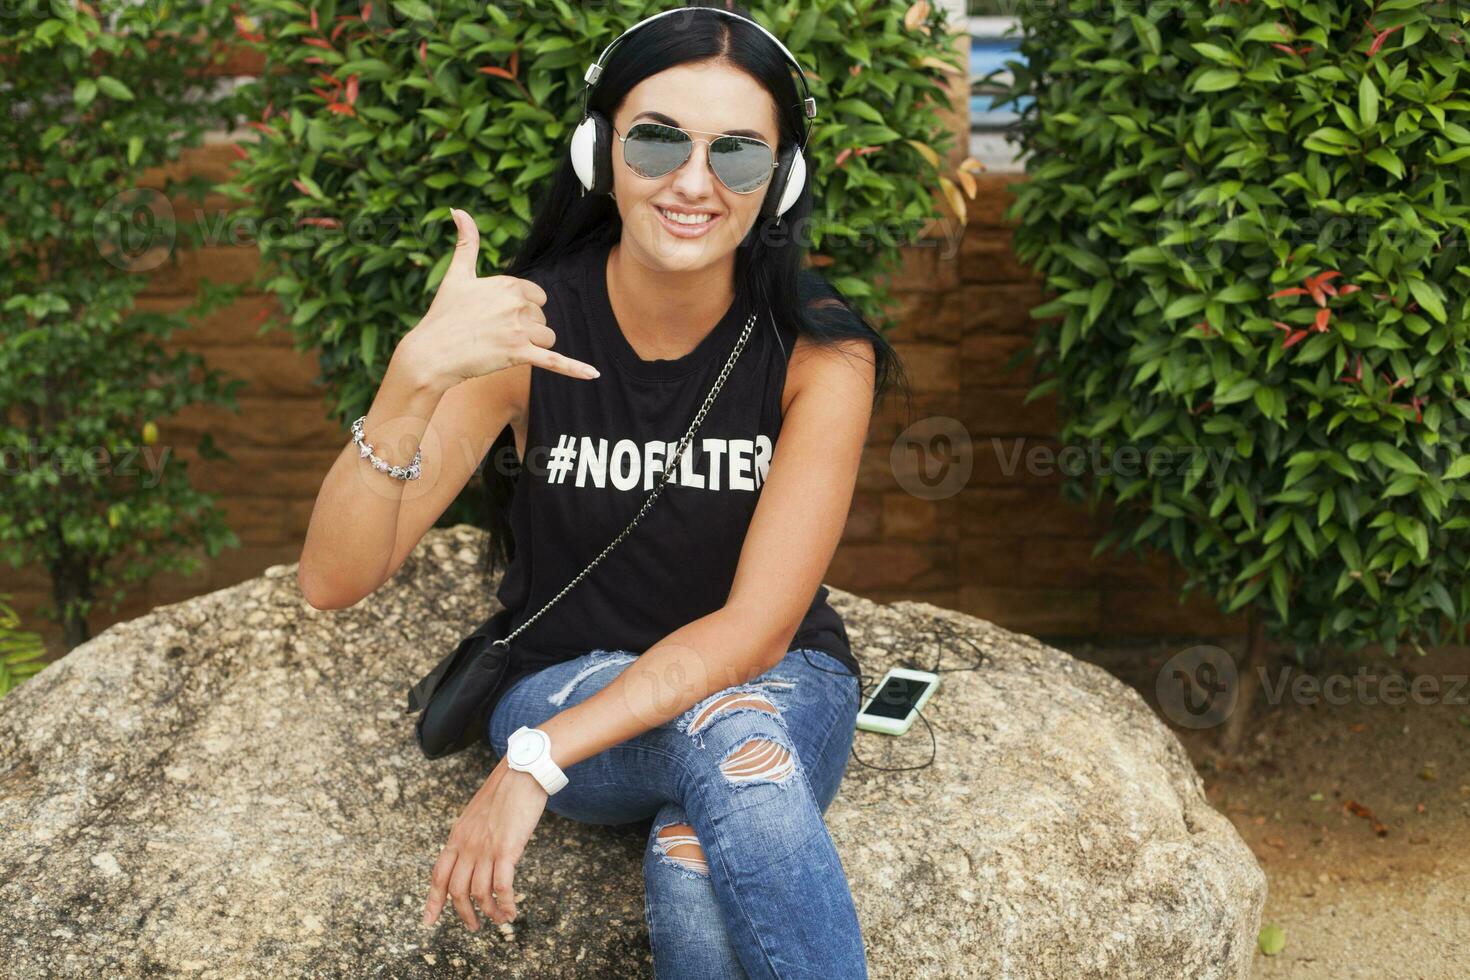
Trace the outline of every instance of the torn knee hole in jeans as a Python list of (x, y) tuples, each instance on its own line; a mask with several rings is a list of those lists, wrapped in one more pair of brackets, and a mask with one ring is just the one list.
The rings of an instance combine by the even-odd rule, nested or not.
[(578, 684), (588, 676), (607, 667), (630, 662), (637, 657), (629, 651), (615, 651), (607, 652), (597, 651), (590, 655), (591, 662), (578, 671), (564, 686), (548, 696), (548, 703), (562, 706)]
[(773, 782), (785, 786), (796, 767), (795, 758), (790, 749), (763, 735), (755, 735), (733, 748), (719, 765), (722, 773), (731, 783), (742, 784)]
[(658, 853), (665, 862), (677, 868), (687, 876), (701, 878), (708, 876), (708, 867), (705, 855), (695, 835), (692, 827), (686, 823), (676, 823), (663, 826), (655, 832), (655, 842)]
[(690, 709), (679, 720), (677, 728), (703, 746), (702, 732), (717, 720), (740, 712), (755, 711), (766, 713), (776, 718), (783, 727), (785, 723), (778, 709), (764, 693), (763, 686), (756, 684), (747, 684), (712, 695)]

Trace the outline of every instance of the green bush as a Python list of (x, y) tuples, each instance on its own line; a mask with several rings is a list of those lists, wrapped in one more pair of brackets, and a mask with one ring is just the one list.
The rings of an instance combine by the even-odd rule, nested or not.
[[(300, 349), (319, 349), (322, 378), (336, 396), (332, 413), (344, 424), (367, 411), (398, 340), (426, 312), (456, 240), (449, 208), (460, 207), (478, 218), (488, 268), (506, 265), (529, 228), (532, 204), (563, 154), (579, 116), (583, 72), (615, 35), (656, 10), (654, 4), (571, 4), (557, 0), (486, 4), (460, 0), (306, 6), (293, 0), (255, 0), (239, 29), (266, 56), (266, 72), (245, 93), (259, 109), (254, 125), (260, 133), (229, 190), (246, 202), (237, 219), (290, 225), (290, 234), (259, 236), (267, 290), (278, 296)], [(820, 113), (806, 153), (820, 191), (809, 235), (831, 282), (878, 324), (886, 324), (887, 292), (872, 280), (897, 269), (901, 245), (913, 240), (933, 216), (938, 163), (954, 138), (938, 115), (946, 97), (944, 72), (958, 63), (938, 9), (907, 29), (907, 3), (790, 0), (750, 6), (805, 64)], [(440, 522), (475, 521), (474, 508), (461, 501)]]
[(0, 696), (7, 694), (27, 678), (39, 672), (45, 667), (43, 641), (38, 633), (18, 630), (19, 616), (6, 600), (11, 598), (10, 593), (0, 593)]
[[(162, 446), (152, 446), (157, 422), (193, 403), (236, 404), (220, 373), (204, 370), (197, 354), (165, 351), (162, 343), (193, 316), (233, 299), (234, 288), (203, 288), (194, 306), (169, 316), (133, 309), (147, 272), (199, 239), (199, 226), (174, 220), (169, 196), (181, 193), (201, 202), (207, 181), (169, 179), (163, 193), (137, 186), (144, 170), (174, 160), (209, 128), (229, 123), (224, 100), (204, 90), (195, 74), (208, 60), (199, 32), (218, 31), (224, 9), (211, 1), (172, 13), (153, 4), (108, 9), (106, 30), (88, 6), (19, 0), (4, 10), (0, 49), (5, 111), (0, 114), (0, 373), (0, 556), (16, 565), (39, 564), (51, 574), (54, 605), (40, 612), (61, 622), (68, 648), (88, 638), (86, 617), (100, 598), (115, 611), (128, 586), (160, 571), (192, 571), (196, 562), (184, 552), (202, 543), (211, 554), (236, 541), (211, 497), (191, 488), (184, 465)], [(200, 453), (220, 455), (205, 439)]]
[(1446, 619), (1462, 641), (1470, 609), (1470, 508), (1466, 504), (1470, 438), (1470, 264), (1465, 251), (1470, 195), (1470, 98), (1466, 94), (1466, 8), (1417, 0), (1261, 0), (1223, 5), (1164, 0), (1147, 3), (1061, 1), (1020, 7), (1024, 36), (1011, 95), (1035, 96), (1018, 127), (1030, 158), (1013, 207), (1016, 252), (1040, 273), (1057, 298), (1036, 309), (1036, 395), (1056, 390), (1065, 422), (1062, 441), (1095, 440), (1105, 457), (1124, 447), (1180, 465), (1073, 474), (1068, 494), (1116, 505), (1116, 525), (1102, 544), (1165, 549), (1189, 572), (1184, 592), (1203, 588), (1227, 613), (1243, 609), (1302, 658), (1329, 644), (1352, 650), (1377, 640), (1391, 656), (1399, 642), (1440, 641)]

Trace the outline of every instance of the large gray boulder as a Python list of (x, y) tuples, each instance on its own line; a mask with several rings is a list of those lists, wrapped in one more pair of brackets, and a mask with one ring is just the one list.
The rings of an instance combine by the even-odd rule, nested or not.
[[(0, 976), (24, 977), (286, 977), (349, 976), (622, 977), (651, 975), (640, 878), (641, 833), (575, 824), (547, 812), (518, 867), (519, 921), (468, 933), (450, 907), (430, 930), (419, 925), (431, 867), (454, 821), (493, 763), (486, 746), (432, 763), (419, 754), (403, 692), (494, 606), (476, 567), (478, 531), (464, 526), (431, 532), (391, 583), (354, 609), (320, 613), (302, 601), (292, 565), (110, 628), (0, 700)], [(1230, 823), (1210, 807), (1182, 747), (1136, 693), (1105, 672), (1025, 636), (919, 602), (880, 606), (832, 589), (860, 659), (872, 675), (912, 653), (929, 662), (931, 617), (942, 617), (986, 651), (983, 670), (948, 674), (926, 712), (939, 744), (933, 766), (905, 772), (882, 772), (853, 763), (827, 816), (861, 914), (873, 977), (1247, 978), (1266, 889), (1263, 874)], [(902, 740), (859, 732), (856, 751), (873, 766), (922, 765), (930, 751), (922, 722)], [(963, 666), (962, 654), (946, 653), (945, 667)]]

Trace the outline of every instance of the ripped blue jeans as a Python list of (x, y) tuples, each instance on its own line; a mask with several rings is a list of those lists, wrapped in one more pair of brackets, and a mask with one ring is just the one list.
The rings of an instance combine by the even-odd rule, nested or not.
[[(569, 784), (548, 799), (548, 809), (568, 819), (600, 825), (627, 825), (652, 818), (643, 858), (645, 909), (657, 978), (800, 978), (846, 980), (867, 977), (864, 947), (853, 899), (836, 849), (822, 818), (845, 773), (855, 732), (859, 684), (842, 662), (817, 649), (797, 648), (754, 681), (715, 692), (678, 717), (564, 769)], [(598, 650), (519, 678), (499, 699), (486, 732), (496, 757), (503, 757), (509, 735), (523, 725), (535, 727), (607, 686), (636, 657), (625, 651)]]

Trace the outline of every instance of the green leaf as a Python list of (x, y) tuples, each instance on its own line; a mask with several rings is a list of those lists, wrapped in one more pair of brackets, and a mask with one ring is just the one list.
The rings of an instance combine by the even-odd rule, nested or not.
[(1274, 924), (1267, 924), (1262, 927), (1258, 934), (1258, 947), (1263, 955), (1274, 956), (1282, 952), (1285, 946), (1285, 932), (1281, 927)]
[(1402, 162), (1393, 151), (1385, 147), (1376, 147), (1365, 154), (1366, 159), (1385, 170), (1397, 178), (1402, 179), (1405, 174)]
[(1379, 95), (1377, 89), (1372, 80), (1371, 74), (1365, 71), (1360, 80), (1358, 94), (1358, 112), (1361, 122), (1362, 130), (1370, 129), (1376, 125), (1378, 116), (1379, 104)]
[(1216, 92), (1229, 89), (1238, 85), (1241, 77), (1238, 71), (1230, 69), (1209, 69), (1197, 76), (1190, 87), (1191, 91), (1201, 93)]
[(97, 85), (104, 94), (111, 98), (121, 101), (132, 101), (135, 97), (131, 90), (122, 82), (110, 76), (102, 75), (97, 78)]
[(1163, 315), (1165, 320), (1173, 320), (1199, 313), (1205, 306), (1208, 299), (1202, 294), (1194, 293), (1175, 298), (1165, 309)]
[(1411, 293), (1419, 304), (1432, 316), (1441, 323), (1447, 323), (1446, 313), (1438, 286), (1426, 280), (1410, 276), (1407, 281)]
[(98, 89), (97, 83), (90, 79), (82, 79), (75, 84), (73, 91), (73, 102), (79, 108), (85, 108), (93, 102), (96, 96)]
[(360, 337), (360, 356), (364, 366), (369, 368), (373, 366), (377, 343), (378, 329), (375, 324), (365, 324)]
[(1424, 477), (1424, 471), (1398, 448), (1386, 442), (1378, 441), (1371, 444), (1372, 454), (1378, 461), (1398, 472)]

